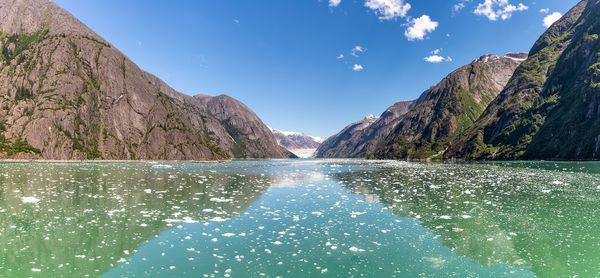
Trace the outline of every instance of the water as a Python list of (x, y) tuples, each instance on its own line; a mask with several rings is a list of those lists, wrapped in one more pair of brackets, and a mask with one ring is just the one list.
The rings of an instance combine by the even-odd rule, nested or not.
[(277, 160), (273, 161), (238, 161), (217, 164), (181, 163), (0, 163), (0, 277), (570, 277), (597, 277), (600, 273), (600, 163), (561, 163), (521, 162), (456, 164), (350, 160)]

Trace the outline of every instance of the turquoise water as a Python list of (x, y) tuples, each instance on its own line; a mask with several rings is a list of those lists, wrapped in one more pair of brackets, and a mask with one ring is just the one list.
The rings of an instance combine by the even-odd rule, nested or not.
[(566, 277), (570, 276), (593, 277), (600, 275), (600, 221), (598, 215), (600, 200), (600, 163), (554, 163), (528, 162), (456, 164), (350, 160), (274, 160), (270, 161), (240, 161), (212, 164), (188, 163), (0, 163), (0, 257), (0, 277)]

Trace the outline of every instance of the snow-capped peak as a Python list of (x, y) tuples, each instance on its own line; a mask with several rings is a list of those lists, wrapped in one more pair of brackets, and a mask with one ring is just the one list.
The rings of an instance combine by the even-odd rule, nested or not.
[(367, 120), (371, 120), (379, 118), (377, 117), (376, 116), (372, 114), (368, 114), (365, 118)]
[(325, 138), (314, 136), (307, 135), (303, 133), (291, 131), (284, 131), (272, 128), (273, 127), (268, 126), (269, 129), (273, 132), (277, 132), (282, 134), (286, 136), (306, 136), (311, 138), (315, 141), (319, 143), (321, 143), (326, 140), (325, 139)]

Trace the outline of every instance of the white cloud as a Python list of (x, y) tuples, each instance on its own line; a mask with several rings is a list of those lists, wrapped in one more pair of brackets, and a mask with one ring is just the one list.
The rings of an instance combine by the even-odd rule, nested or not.
[(554, 23), (559, 20), (562, 16), (562, 14), (558, 12), (555, 12), (551, 14), (546, 16), (543, 21), (543, 25), (547, 28), (548, 28)]
[(435, 54), (424, 58), (424, 60), (430, 63), (436, 63), (447, 62), (451, 62), (452, 60), (452, 58), (451, 57), (447, 57), (445, 58), (439, 55)]
[(437, 55), (438, 54), (441, 52), (441, 49), (436, 49), (432, 51), (431, 50), (431, 54)]
[(336, 59), (338, 59), (339, 60), (344, 58), (345, 56), (343, 54), (339, 54)]
[(233, 22), (237, 24), (241, 23), (240, 22), (238, 19), (234, 19)]
[(455, 12), (458, 12), (464, 8), (465, 6), (465, 4), (461, 2), (462, 3), (455, 4), (453, 8), (454, 13)]
[(353, 71), (361, 71), (365, 68), (363, 66), (358, 64), (354, 64), (353, 69)]
[(341, 0), (329, 0), (329, 6), (332, 7), (337, 7), (341, 2)]
[(358, 45), (354, 47), (351, 51), (351, 55), (357, 57), (359, 57), (359, 54), (366, 52), (366, 49), (364, 47), (360, 46), (359, 47)]
[(365, 6), (375, 11), (375, 13), (379, 15), (379, 20), (388, 20), (393, 19), (397, 17), (405, 17), (408, 11), (410, 10), (411, 6), (410, 4), (405, 2), (405, 0), (366, 0)]
[(461, 1), (453, 6), (452, 14), (455, 15), (465, 8), (466, 7), (466, 3), (470, 2), (472, 0), (459, 0)]
[(488, 17), (487, 18), (492, 21), (495, 21), (499, 19), (506, 20), (510, 18), (514, 12), (527, 10), (529, 7), (521, 3), (516, 6), (509, 3), (509, 0), (485, 0), (485, 2), (478, 4), (478, 5), (474, 12), (476, 15)]
[(546, 14), (550, 12), (550, 9), (546, 8), (544, 9), (540, 9), (540, 13), (542, 13)]
[(431, 18), (427, 15), (422, 15), (421, 17), (410, 20), (409, 26), (405, 32), (405, 36), (411, 41), (416, 40), (423, 40), (427, 33), (434, 31), (438, 27), (439, 23), (431, 20)]

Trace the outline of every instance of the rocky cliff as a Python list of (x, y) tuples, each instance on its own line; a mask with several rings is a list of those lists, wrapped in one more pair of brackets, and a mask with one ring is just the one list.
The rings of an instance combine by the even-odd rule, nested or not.
[(533, 46), (526, 61), (521, 64), (506, 87), (487, 109), (474, 125), (460, 136), (444, 154), (444, 158), (478, 159), (600, 159), (600, 38), (600, 4), (596, 1), (582, 1), (549, 28)]
[(379, 119), (373, 115), (369, 115), (362, 120), (351, 124), (350, 124), (341, 131), (325, 140), (318, 148), (314, 155), (315, 157), (324, 158), (337, 158), (354, 157), (359, 144), (364, 140), (363, 132)]
[(375, 158), (398, 159), (420, 159), (440, 157), (453, 140), (463, 131), (470, 127), (479, 117), (488, 105), (504, 87), (526, 54), (508, 54), (504, 56), (485, 55), (462, 67), (449, 74), (439, 83), (423, 93), (418, 104), (402, 117), (394, 129), (376, 148), (370, 157)]
[(155, 76), (143, 71), (117, 49), (60, 7), (48, 0), (0, 0), (0, 158), (63, 159), (136, 159), (209, 160), (252, 157), (257, 158), (286, 157), (290, 154), (278, 146), (273, 136), (262, 122), (247, 107), (229, 98), (220, 96), (209, 102), (205, 97), (195, 98), (175, 91)]
[(354, 158), (361, 157), (365, 157), (376, 149), (375, 148), (381, 141), (387, 137), (399, 121), (402, 120), (403, 116), (419, 102), (419, 100), (401, 101), (396, 103), (390, 107), (378, 118), (368, 117), (363, 121), (372, 123), (361, 129), (348, 129), (347, 126), (344, 130), (350, 131), (351, 134), (345, 132), (341, 132), (327, 139), (327, 144), (323, 144), (316, 152), (316, 157), (337, 158), (350, 157)]

